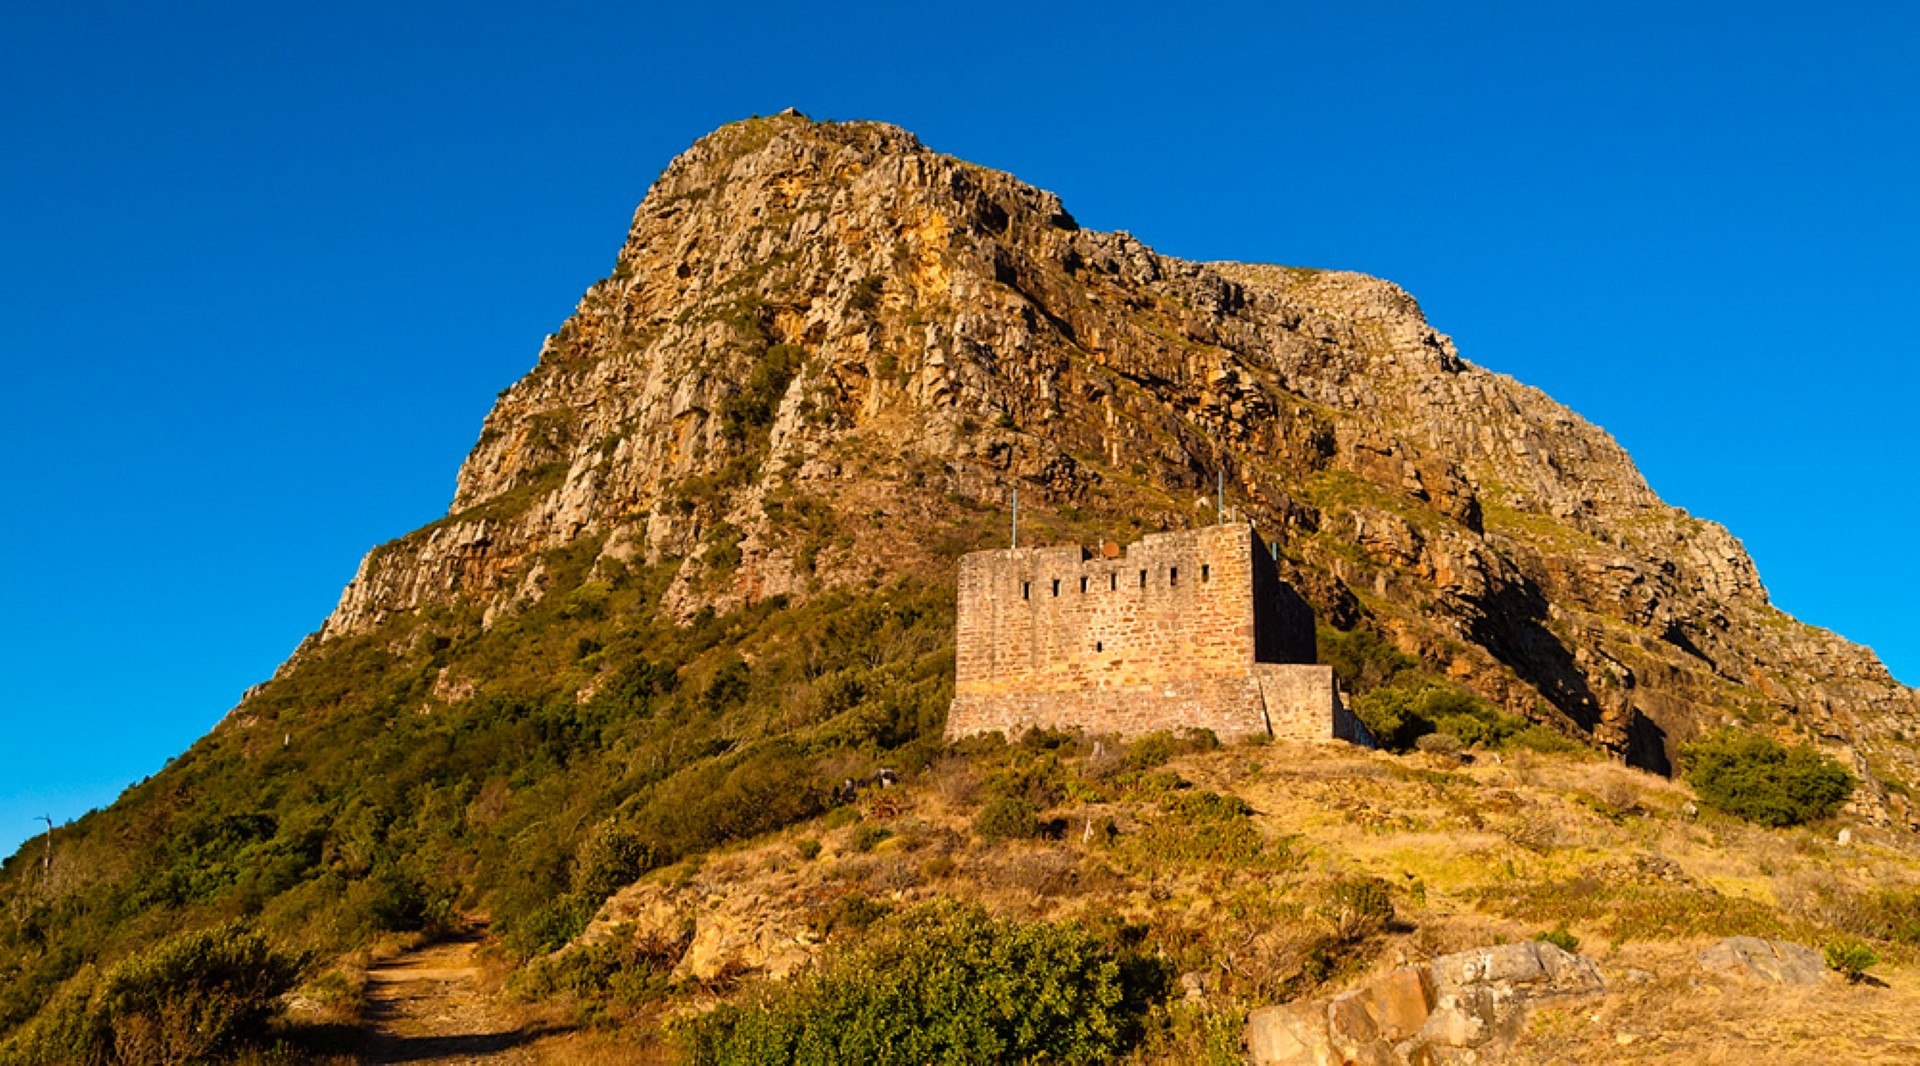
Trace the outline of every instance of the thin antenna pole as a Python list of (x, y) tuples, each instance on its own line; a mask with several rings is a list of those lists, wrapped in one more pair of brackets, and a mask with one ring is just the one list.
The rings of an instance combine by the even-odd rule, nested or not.
[(1018, 492), (1017, 487), (1012, 490), (1011, 544), (1012, 548), (1017, 549), (1018, 545)]
[(39, 820), (43, 820), (47, 826), (45, 842), (45, 850), (43, 858), (43, 880), (50, 875), (51, 852), (51, 836), (53, 829), (53, 822), (50, 815), (42, 815)]

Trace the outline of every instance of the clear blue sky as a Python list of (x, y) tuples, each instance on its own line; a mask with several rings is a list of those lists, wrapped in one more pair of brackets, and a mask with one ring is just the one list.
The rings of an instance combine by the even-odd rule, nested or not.
[(1166, 253), (1364, 270), (1405, 284), (1469, 358), (1537, 385), (1617, 435), (1668, 500), (1728, 525), (1752, 550), (1780, 605), (1876, 647), (1903, 678), (1920, 681), (1920, 638), (1908, 619), (1920, 586), (1914, 444), (1920, 229), (1920, 28), (1909, 4), (1805, 4), (1549, 4), (949, 5), (734, 5), (708, 16), (697, 5), (145, 4), (14, 4), (0, 33), (0, 446), (6, 477), (0, 553), (10, 564), (0, 630), (0, 850), (33, 833), (33, 815), (67, 819), (106, 802), (196, 738), (323, 619), (365, 549), (438, 516), (494, 394), (525, 371), (585, 286), (608, 269), (634, 205), (669, 158), (718, 123), (794, 105), (817, 117), (890, 119), (936, 147), (1056, 190), (1085, 225), (1128, 229)]

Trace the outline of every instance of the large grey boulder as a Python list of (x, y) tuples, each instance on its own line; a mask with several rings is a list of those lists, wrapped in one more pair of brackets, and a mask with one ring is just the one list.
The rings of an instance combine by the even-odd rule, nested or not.
[(1798, 986), (1816, 985), (1827, 979), (1828, 971), (1821, 953), (1802, 945), (1747, 936), (1725, 938), (1702, 954), (1699, 961), (1703, 968), (1768, 983)]

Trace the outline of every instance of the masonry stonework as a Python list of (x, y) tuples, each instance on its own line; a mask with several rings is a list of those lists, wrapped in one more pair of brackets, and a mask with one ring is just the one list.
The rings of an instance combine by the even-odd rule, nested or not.
[(1111, 545), (1096, 554), (1075, 546), (974, 552), (962, 558), (959, 571), (956, 694), (947, 725), (949, 737), (996, 731), (1010, 735), (1038, 726), (1130, 735), (1162, 730), (1205, 727), (1223, 739), (1252, 736), (1369, 742), (1357, 720), (1342, 706), (1329, 666), (1314, 665), (1313, 617), (1304, 602), (1278, 579), (1268, 549), (1249, 524), (1230, 524), (1148, 536), (1123, 550)]

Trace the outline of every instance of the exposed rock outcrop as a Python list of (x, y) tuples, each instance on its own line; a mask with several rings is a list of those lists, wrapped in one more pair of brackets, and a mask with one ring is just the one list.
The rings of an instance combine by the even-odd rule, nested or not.
[(1700, 964), (1707, 969), (1772, 984), (1797, 985), (1818, 985), (1828, 978), (1828, 970), (1819, 951), (1802, 945), (1747, 936), (1737, 936), (1723, 939), (1700, 956)]
[(591, 288), (524, 378), (504, 392), (461, 471), (449, 516), (369, 554), (310, 649), (427, 605), (472, 604), (489, 622), (546, 592), (550, 552), (587, 552), (594, 566), (669, 565), (665, 604), (682, 616), (909, 571), (944, 576), (958, 551), (997, 543), (1006, 491), (1017, 487), (1035, 520), (1109, 530), (1207, 520), (1215, 474), (1225, 474), (1230, 505), (1282, 540), (1285, 576), (1338, 624), (1366, 615), (1398, 644), (1515, 711), (1559, 721), (1643, 766), (1665, 769), (1675, 744), (1737, 716), (1838, 747), (1856, 764), (1912, 765), (1903, 737), (1920, 707), (1868, 651), (1771, 608), (1752, 562), (1728, 531), (1661, 503), (1611, 437), (1537, 391), (1466, 362), (1402, 289), (1364, 275), (1229, 263), (1192, 263), (1157, 254), (1127, 234), (1081, 230), (1054, 195), (927, 149), (890, 125), (817, 123), (785, 115), (730, 125), (703, 139), (668, 166), (640, 206), (611, 275)]
[(1327, 998), (1258, 1009), (1249, 1016), (1246, 1039), (1249, 1056), (1257, 1066), (1334, 1066), (1347, 1063), (1410, 1064), (1487, 1061), (1487, 1055), (1511, 1044), (1521, 1033), (1529, 1005), (1543, 999), (1604, 993), (1607, 986), (1593, 961), (1543, 942), (1526, 942), (1479, 949), (1441, 957), (1424, 966), (1402, 966), (1366, 986)]

